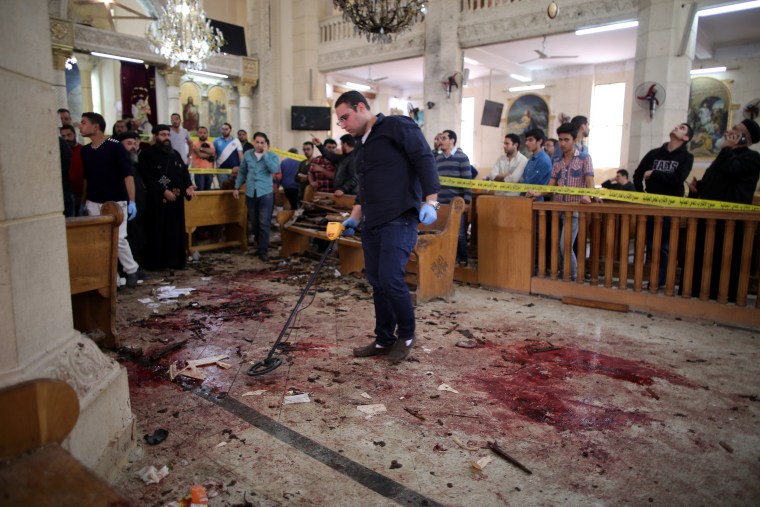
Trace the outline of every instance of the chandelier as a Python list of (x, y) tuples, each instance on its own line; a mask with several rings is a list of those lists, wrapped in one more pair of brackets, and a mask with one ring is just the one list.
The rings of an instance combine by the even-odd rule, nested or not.
[(368, 42), (391, 43), (393, 37), (409, 29), (415, 22), (423, 20), (426, 12), (425, 1), (421, 0), (333, 0), (333, 4), (342, 10), (344, 18), (355, 25), (355, 31), (365, 35)]
[(224, 43), (223, 35), (218, 29), (212, 28), (197, 0), (168, 0), (157, 20), (150, 24), (146, 30), (146, 36), (155, 52), (170, 61), (170, 66), (175, 66), (179, 63), (181, 67), (187, 69), (201, 70), (206, 67), (204, 61), (210, 56), (219, 52)]

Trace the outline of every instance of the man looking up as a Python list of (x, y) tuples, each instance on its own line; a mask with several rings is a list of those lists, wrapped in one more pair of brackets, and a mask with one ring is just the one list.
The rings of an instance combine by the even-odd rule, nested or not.
[(106, 124), (102, 115), (92, 112), (84, 112), (80, 124), (81, 136), (90, 138), (91, 143), (81, 149), (83, 168), (83, 181), (82, 202), (85, 206), (87, 214), (93, 216), (99, 215), (102, 204), (108, 201), (113, 201), (118, 203), (127, 219), (120, 223), (118, 237), (118, 257), (126, 275), (126, 286), (132, 288), (137, 286), (138, 279), (137, 272), (139, 266), (134, 260), (127, 238), (127, 220), (133, 220), (137, 213), (133, 172), (128, 152), (117, 140), (106, 138), (104, 131)]
[(373, 115), (366, 98), (358, 91), (349, 91), (342, 94), (334, 104), (339, 126), (357, 139), (357, 173), (359, 177), (359, 192), (349, 218), (343, 224), (347, 229), (344, 234), (351, 234), (363, 219), (362, 242), (367, 278), (372, 286), (376, 322), (374, 343), (353, 349), (354, 356), (361, 357), (387, 354), (392, 363), (398, 363), (408, 356), (415, 342), (415, 312), (404, 277), (406, 265), (417, 240), (418, 222), (428, 225), (436, 221), (437, 215), (439, 183), (435, 162), (429, 146), (417, 124), (410, 118), (402, 116)]
[(213, 145), (217, 155), (216, 164), (217, 168), (222, 169), (231, 169), (231, 174), (217, 174), (217, 178), (220, 188), (223, 188), (230, 178), (236, 178), (239, 170), (239, 165), (243, 158), (243, 149), (239, 140), (232, 137), (231, 132), (232, 132), (231, 125), (225, 122), (221, 128), (221, 136), (214, 140)]
[[(523, 172), (528, 160), (523, 154), (519, 152), (520, 140), (516, 134), (507, 134), (504, 139), (503, 147), (505, 155), (501, 156), (496, 162), (493, 167), (490, 174), (490, 179), (496, 181), (516, 183), (521, 180)], [(497, 192), (498, 195), (520, 195), (516, 192)]]
[[(684, 196), (684, 183), (692, 168), (693, 162), (693, 155), (687, 151), (687, 145), (693, 134), (691, 127), (685, 123), (681, 123), (671, 130), (668, 141), (658, 148), (649, 151), (640, 162), (634, 173), (633, 182), (637, 191), (642, 192), (680, 197)], [(667, 267), (669, 255), (670, 217), (664, 217), (661, 236), (659, 275), (658, 281), (650, 281), (650, 289), (655, 290), (666, 283)], [(654, 228), (654, 221), (651, 216), (647, 220), (646, 242), (648, 254), (651, 260)]]
[[(208, 139), (208, 128), (201, 125), (198, 129), (198, 140), (192, 142), (192, 153), (193, 167), (201, 169), (212, 169), (214, 166), (214, 161), (216, 153), (214, 146)], [(210, 190), (213, 178), (213, 174), (194, 174), (195, 185), (199, 191)]]
[[(466, 179), (472, 179), (472, 171), (469, 159), (461, 149), (456, 147), (457, 135), (453, 130), (445, 130), (438, 136), (441, 152), (436, 158), (436, 163), (439, 177), (448, 177)], [(442, 186), (438, 196), (439, 201), (444, 204), (450, 204), (455, 197), (462, 197), (468, 206), (472, 200), (472, 191), (468, 188)], [(466, 266), (468, 262), (466, 221), (466, 214), (462, 212), (458, 238), (456, 262)]]
[[(563, 156), (559, 161), (554, 162), (550, 179), (547, 185), (594, 189), (594, 176), (592, 162), (590, 156), (582, 158), (578, 149), (575, 144), (575, 139), (578, 134), (572, 122), (561, 125), (557, 130), (559, 146)], [(575, 242), (578, 230), (578, 212), (572, 212), (570, 232), (565, 221), (565, 214), (560, 212), (560, 222), (562, 226), (559, 243), (561, 262), (564, 266), (565, 244), (565, 234), (571, 234), (571, 245)], [(589, 196), (554, 194), (553, 202), (579, 203), (586, 204), (593, 201)], [(577, 274), (577, 258), (571, 246), (571, 280), (575, 281)], [(542, 197), (544, 193), (535, 191), (528, 191), (525, 196), (532, 197)], [(585, 244), (578, 247), (585, 249)]]
[(189, 165), (189, 160), (192, 153), (192, 143), (188, 131), (181, 126), (181, 118), (179, 114), (173, 113), (171, 116), (171, 130), (170, 128), (171, 144), (172, 148), (178, 152), (184, 164)]

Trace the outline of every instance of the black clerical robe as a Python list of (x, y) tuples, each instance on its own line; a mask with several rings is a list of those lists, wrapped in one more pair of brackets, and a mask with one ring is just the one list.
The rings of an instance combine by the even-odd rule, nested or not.
[[(146, 238), (144, 266), (148, 269), (183, 269), (186, 264), (186, 248), (184, 210), (184, 198), (190, 199), (185, 190), (192, 185), (188, 168), (176, 150), (166, 151), (157, 144), (140, 153), (138, 169), (146, 187), (147, 195), (144, 225)], [(168, 189), (177, 197), (174, 201), (166, 200), (164, 193)]]

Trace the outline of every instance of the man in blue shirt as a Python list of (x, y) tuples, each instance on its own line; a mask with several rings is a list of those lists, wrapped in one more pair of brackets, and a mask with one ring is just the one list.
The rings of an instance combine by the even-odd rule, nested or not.
[(392, 363), (398, 363), (408, 356), (415, 342), (415, 314), (410, 295), (404, 279), (405, 269), (417, 239), (419, 222), (430, 225), (437, 219), (439, 180), (434, 158), (422, 132), (414, 121), (404, 116), (373, 115), (365, 97), (357, 91), (349, 91), (342, 94), (334, 104), (339, 126), (357, 139), (356, 154), (359, 189), (350, 217), (342, 224), (348, 229), (343, 233), (349, 235), (363, 220), (362, 239), (366, 275), (372, 287), (375, 312), (375, 342), (352, 350), (355, 357), (387, 355)]
[(254, 150), (246, 151), (234, 184), (233, 197), (238, 200), (240, 187), (245, 183), (246, 187), (245, 194), (249, 222), (253, 224), (258, 256), (263, 262), (268, 262), (269, 234), (274, 204), (273, 183), (273, 175), (280, 173), (279, 158), (273, 152), (269, 151), (269, 140), (264, 132), (256, 132), (253, 137)]
[[(545, 139), (545, 133), (540, 129), (533, 129), (525, 132), (525, 145), (528, 152), (532, 155), (528, 161), (523, 172), (522, 179), (522, 183), (540, 185), (547, 185), (551, 176), (552, 166), (552, 162), (549, 156), (543, 149), (543, 143)], [(543, 197), (537, 197), (537, 201), (543, 201)]]

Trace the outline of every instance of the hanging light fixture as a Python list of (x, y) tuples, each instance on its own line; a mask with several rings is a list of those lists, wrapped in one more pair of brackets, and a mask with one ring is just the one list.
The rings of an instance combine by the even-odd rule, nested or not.
[(221, 31), (211, 27), (204, 12), (200, 7), (197, 0), (168, 0), (157, 20), (150, 24), (146, 30), (146, 36), (155, 52), (170, 61), (171, 67), (180, 64), (182, 68), (200, 70), (205, 69), (205, 61), (209, 56), (219, 53), (220, 49), (224, 44), (224, 39)]
[(422, 21), (426, 13), (425, 1), (419, 0), (333, 0), (334, 5), (342, 10), (344, 18), (355, 25), (355, 31), (366, 36), (368, 42), (390, 43), (394, 37), (407, 30), (418, 21)]

